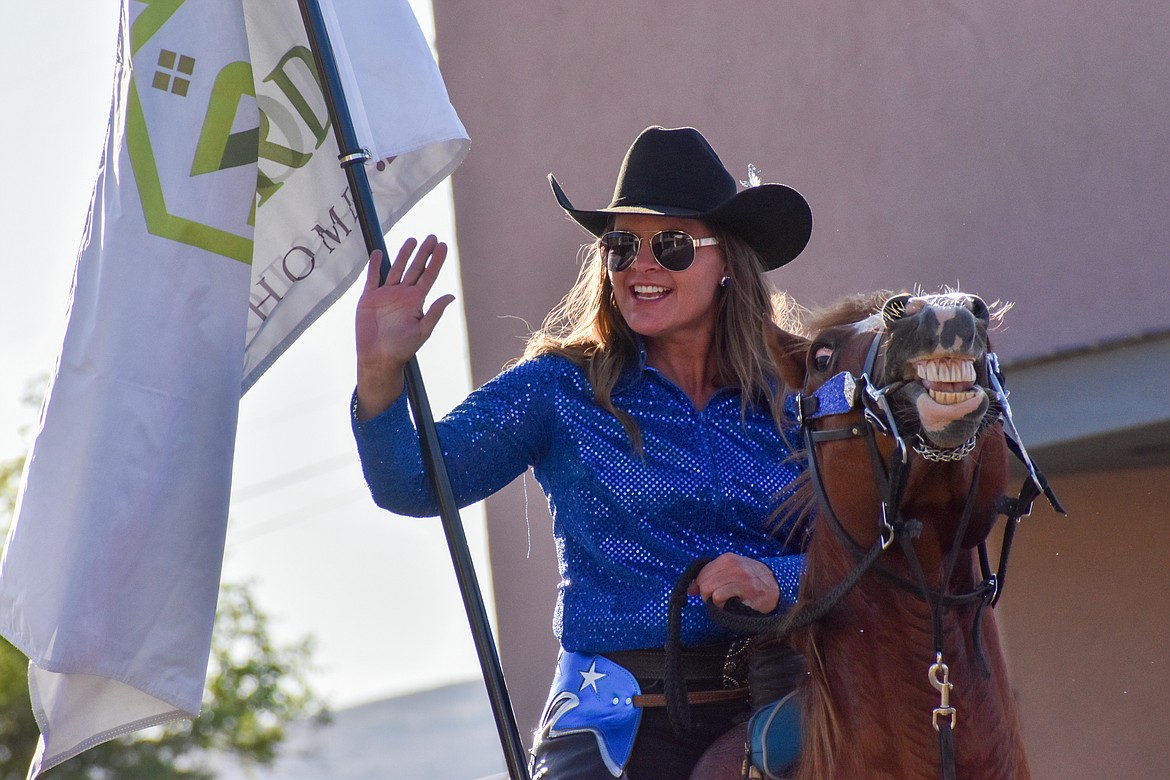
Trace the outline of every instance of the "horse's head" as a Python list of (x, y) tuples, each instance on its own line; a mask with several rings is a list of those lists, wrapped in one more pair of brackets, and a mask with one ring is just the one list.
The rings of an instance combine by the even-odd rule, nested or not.
[(979, 298), (959, 293), (933, 296), (900, 295), (890, 298), (884, 305), (880, 316), (888, 337), (878, 386), (890, 388), (889, 396), (892, 407), (898, 410), (898, 422), (904, 434), (916, 436), (921, 452), (955, 450), (969, 445), (982, 427), (996, 418), (999, 412), (997, 397), (989, 382), (987, 363), (989, 345), (987, 332), (991, 317), (989, 307)]
[(896, 417), (899, 432), (921, 449), (948, 450), (966, 445), (985, 424), (994, 421), (999, 412), (996, 395), (989, 381), (987, 362), (989, 349), (988, 330), (992, 315), (988, 306), (980, 298), (962, 293), (912, 296), (878, 293), (871, 297), (851, 298), (815, 320), (821, 327), (810, 341), (776, 330), (770, 335), (772, 352), (788, 385), (808, 396), (837, 374), (847, 370), (859, 380), (863, 373), (873, 388), (882, 390)]
[[(839, 514), (848, 514), (848, 506), (859, 507), (853, 514), (871, 517), (886, 496), (872, 465), (875, 451), (864, 442), (872, 427), (881, 467), (906, 478), (897, 495), (904, 514), (924, 519), (949, 513), (958, 518), (968, 499), (975, 463), (982, 463), (984, 485), (972, 488), (970, 500), (978, 502), (973, 517), (963, 532), (964, 547), (978, 542), (988, 533), (997, 516), (994, 507), (1006, 477), (1006, 450), (996, 422), (1001, 410), (988, 368), (988, 329), (994, 315), (980, 298), (960, 293), (921, 295), (877, 293), (848, 299), (813, 319), (814, 335), (808, 340), (777, 330), (769, 335), (771, 350), (786, 383), (803, 396), (802, 415), (810, 430), (823, 432), (816, 438), (821, 480)], [(877, 534), (852, 531), (861, 538)], [(982, 454), (989, 441), (994, 449)]]

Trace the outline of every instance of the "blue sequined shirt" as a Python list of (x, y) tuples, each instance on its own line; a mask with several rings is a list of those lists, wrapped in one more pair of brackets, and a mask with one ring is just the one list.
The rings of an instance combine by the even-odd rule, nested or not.
[[(502, 488), (530, 466), (549, 501), (561, 578), (553, 628), (563, 647), (568, 651), (595, 652), (663, 646), (666, 641), (668, 596), (676, 579), (694, 559), (733, 552), (767, 562), (781, 587), (781, 610), (794, 604), (804, 557), (785, 547), (768, 518), (800, 467), (788, 459), (789, 449), (766, 409), (749, 408), (742, 418), (739, 390), (720, 390), (700, 412), (683, 392), (654, 369), (645, 366), (614, 389), (613, 404), (629, 412), (640, 426), (644, 440), (644, 456), (634, 455), (621, 422), (597, 405), (584, 371), (562, 357), (547, 355), (517, 364), (478, 389), (436, 425), (456, 500), (463, 507)], [(407, 516), (435, 516), (439, 511), (426, 477), (405, 395), (373, 420), (352, 423), (365, 476), (377, 505)], [(699, 597), (691, 597), (683, 613), (682, 640), (688, 645), (727, 640), (728, 633), (708, 620)]]

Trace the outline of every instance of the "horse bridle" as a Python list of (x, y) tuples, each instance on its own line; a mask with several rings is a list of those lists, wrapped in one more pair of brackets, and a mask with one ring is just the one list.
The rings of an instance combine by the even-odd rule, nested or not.
[[(993, 573), (985, 540), (977, 545), (982, 579), (969, 593), (957, 594), (930, 588), (913, 545), (923, 526), (919, 520), (901, 517), (901, 499), (909, 474), (909, 451), (887, 397), (901, 382), (877, 387), (871, 379), (887, 329), (875, 332), (859, 378), (847, 371), (839, 373), (810, 393), (806, 387), (796, 399), (797, 416), (807, 449), (810, 477), (826, 520), (844, 546), (854, 555), (858, 563), (843, 582), (815, 603), (823, 615), (872, 567), (889, 581), (927, 602), (931, 610), (935, 660), (927, 675), (940, 695), (940, 704), (932, 712), (932, 724), (939, 736), (943, 780), (955, 778), (953, 738), (952, 732), (957, 713), (950, 703), (951, 684), (942, 646), (942, 612), (947, 608), (976, 602), (973, 636), (974, 650), (985, 677), (990, 674), (981, 641), (982, 608), (995, 605), (1002, 595), (1012, 541), (1021, 518), (1030, 514), (1034, 499), (1043, 494), (1057, 512), (1065, 513), (1051, 488), (1028, 454), (1016, 430), (996, 354), (986, 353), (986, 369), (998, 414), (989, 414), (971, 439), (953, 450), (936, 450), (921, 440), (913, 449), (926, 460), (941, 461), (960, 460), (973, 452), (977, 438), (990, 423), (1001, 421), (1006, 442), (1028, 473), (1017, 498), (1001, 497), (995, 509), (1006, 518), (998, 568)], [(818, 444), (857, 438), (866, 439), (882, 504), (876, 543), (867, 550), (848, 533), (833, 510), (819, 470)], [(982, 463), (977, 463), (952, 547), (945, 560), (942, 589), (950, 582), (973, 511)], [(881, 554), (898, 540), (914, 577), (913, 581), (877, 563)], [(828, 429), (816, 429), (812, 423), (821, 418), (851, 413), (860, 409), (863, 421)], [(877, 442), (879, 435), (891, 438), (895, 444), (889, 457), (884, 459)]]
[[(875, 476), (882, 498), (882, 514), (879, 523), (879, 542), (883, 551), (893, 544), (897, 523), (915, 523), (900, 517), (900, 502), (909, 472), (909, 451), (887, 397), (900, 383), (878, 386), (871, 380), (885, 332), (876, 332), (869, 348), (861, 376), (856, 378), (848, 371), (839, 373), (810, 393), (806, 387), (795, 399), (796, 413), (808, 453), (810, 477), (824, 513), (836, 533), (859, 558), (865, 555), (864, 548), (847, 533), (834, 513), (820, 475), (817, 444), (862, 437), (868, 443)], [(985, 357), (988, 379), (999, 414), (988, 416), (971, 440), (952, 450), (936, 450), (921, 442), (913, 450), (929, 461), (958, 460), (973, 452), (975, 440), (991, 422), (1001, 422), (1008, 447), (1025, 467), (1028, 474), (1017, 498), (1001, 497), (996, 509), (1008, 519), (997, 571), (992, 572), (985, 542), (978, 546), (983, 581), (974, 592), (989, 592), (988, 604), (994, 606), (1002, 594), (1011, 542), (1020, 519), (1030, 514), (1035, 499), (1043, 494), (1056, 511), (1064, 515), (1064, 510), (1045, 478), (1026, 451), (1014, 423), (997, 356), (989, 351)], [(851, 413), (859, 408), (863, 413), (862, 422), (829, 429), (814, 429), (812, 422), (825, 417)], [(877, 444), (878, 434), (893, 438), (894, 447), (888, 459), (884, 459)], [(972, 495), (964, 512), (967, 521), (971, 512)], [(887, 573), (905, 586), (911, 584), (906, 579)], [(969, 594), (959, 603), (968, 603)]]
[[(806, 387), (794, 398), (796, 415), (807, 449), (810, 477), (825, 517), (836, 535), (857, 560), (854, 568), (833, 588), (814, 601), (806, 602), (782, 615), (761, 615), (731, 602), (725, 610), (708, 601), (707, 612), (712, 621), (741, 634), (766, 633), (778, 639), (823, 618), (871, 568), (901, 588), (924, 600), (931, 607), (935, 660), (928, 673), (930, 684), (940, 692), (940, 705), (932, 711), (932, 724), (939, 736), (943, 780), (955, 780), (955, 767), (952, 731), (957, 713), (950, 703), (949, 669), (943, 660), (942, 610), (964, 604), (979, 603), (974, 618), (973, 644), (985, 677), (990, 674), (981, 642), (981, 618), (984, 607), (995, 606), (1002, 595), (1012, 541), (1020, 519), (1030, 514), (1035, 498), (1043, 495), (1057, 513), (1066, 514), (1045, 478), (1026, 451), (1014, 423), (997, 356), (989, 351), (985, 358), (989, 384), (999, 413), (989, 415), (971, 440), (952, 450), (935, 450), (921, 441), (912, 449), (927, 460), (958, 460), (973, 452), (975, 440), (988, 425), (1001, 421), (1007, 445), (1028, 472), (1017, 498), (1001, 496), (995, 509), (1006, 518), (998, 565), (993, 572), (985, 540), (977, 545), (982, 580), (970, 593), (954, 594), (929, 587), (912, 542), (921, 532), (922, 522), (901, 516), (900, 503), (909, 473), (909, 450), (898, 426), (887, 396), (902, 383), (876, 386), (872, 379), (887, 328), (875, 332), (859, 377), (842, 371), (811, 392)], [(877, 540), (867, 550), (852, 538), (833, 511), (820, 474), (818, 446), (824, 442), (865, 438), (882, 501)], [(681, 575), (670, 598), (666, 680), (668, 692), (682, 687), (681, 676), (677, 670), (681, 608), (686, 599), (686, 588), (709, 558), (697, 560)], [(977, 465), (956, 536), (944, 567), (943, 586), (950, 581), (973, 510), (981, 465)], [(879, 557), (898, 540), (914, 576), (912, 581), (879, 564)], [(813, 427), (814, 420), (856, 412), (860, 408), (863, 420), (824, 431)], [(876, 441), (879, 435), (893, 438), (894, 447), (888, 459), (883, 457)], [(685, 723), (688, 717), (684, 694), (679, 706), (679, 723)]]

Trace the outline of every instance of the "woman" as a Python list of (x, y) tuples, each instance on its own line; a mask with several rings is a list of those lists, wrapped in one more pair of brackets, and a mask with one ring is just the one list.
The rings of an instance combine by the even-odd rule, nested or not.
[[(785, 609), (794, 603), (803, 558), (777, 532), (773, 509), (796, 472), (785, 439), (782, 385), (766, 354), (762, 333), (774, 311), (764, 272), (788, 263), (805, 247), (811, 231), (811, 215), (801, 194), (783, 185), (765, 184), (740, 191), (709, 143), (695, 130), (652, 127), (640, 134), (626, 154), (610, 206), (597, 210), (576, 209), (551, 175), (553, 193), (566, 213), (595, 238), (576, 284), (528, 344), (523, 360), (477, 390), (437, 426), (457, 502), (462, 506), (486, 497), (532, 466), (552, 511), (562, 581), (553, 622), (562, 650), (533, 753), (533, 778), (685, 778), (706, 745), (746, 713), (742, 691), (724, 691), (724, 665), (733, 637), (707, 620), (702, 600), (722, 605), (733, 598), (762, 613)], [(403, 393), (402, 369), (431, 332), (451, 297), (441, 297), (424, 312), (425, 298), (445, 259), (446, 247), (429, 236), (416, 250), (412, 239), (402, 247), (382, 288), (377, 285), (378, 257), (373, 258), (357, 314), (358, 383), (354, 403), (354, 430), (366, 477), (378, 504), (399, 514), (436, 515)], [(679, 736), (670, 729), (661, 700), (668, 595), (679, 574), (699, 556), (715, 559), (697, 574), (682, 617), (683, 665), (689, 691), (703, 691), (692, 706), (694, 730)]]

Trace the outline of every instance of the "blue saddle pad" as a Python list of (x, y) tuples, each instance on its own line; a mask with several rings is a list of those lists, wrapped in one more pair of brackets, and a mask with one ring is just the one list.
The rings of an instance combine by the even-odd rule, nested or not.
[(748, 744), (752, 765), (768, 778), (780, 777), (794, 766), (800, 756), (801, 732), (800, 702), (794, 691), (784, 697), (761, 708), (752, 715), (748, 723)]

